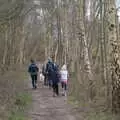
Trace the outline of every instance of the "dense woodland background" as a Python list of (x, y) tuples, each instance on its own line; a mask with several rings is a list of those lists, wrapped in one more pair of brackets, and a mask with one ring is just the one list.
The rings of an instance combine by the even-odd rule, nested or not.
[[(120, 57), (120, 36), (119, 19), (118, 14), (119, 8), (116, 4), (117, 0), (0, 0), (0, 62), (0, 66), (1, 76), (8, 71), (15, 69), (21, 68), (27, 64), (31, 58), (33, 58), (38, 61), (44, 62), (49, 56), (54, 56), (55, 61), (61, 66), (65, 63), (67, 63), (70, 74), (70, 84), (69, 95), (75, 98), (79, 102), (83, 108), (90, 104), (94, 109), (99, 110), (105, 111), (109, 110), (119, 114), (120, 110)], [(1, 78), (0, 83), (0, 90), (4, 86), (6, 86), (6, 84)]]

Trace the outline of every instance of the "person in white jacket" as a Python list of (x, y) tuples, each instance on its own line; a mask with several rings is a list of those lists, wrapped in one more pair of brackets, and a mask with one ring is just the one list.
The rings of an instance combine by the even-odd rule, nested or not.
[(63, 92), (62, 95), (66, 96), (67, 94), (66, 90), (67, 92), (67, 87), (68, 77), (68, 73), (67, 66), (64, 64), (61, 69), (60, 74), (60, 79)]

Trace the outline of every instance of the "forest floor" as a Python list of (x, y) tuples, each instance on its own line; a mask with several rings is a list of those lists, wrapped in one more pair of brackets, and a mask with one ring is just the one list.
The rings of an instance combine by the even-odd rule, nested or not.
[(31, 88), (32, 98), (33, 98), (32, 101), (32, 107), (29, 112), (28, 115), (29, 115), (29, 119), (32, 120), (77, 120), (77, 119), (71, 111), (72, 109), (70, 105), (68, 105), (67, 101), (67, 97), (65, 97), (61, 95), (57, 97), (53, 97), (52, 94), (52, 90), (48, 90), (50, 89), (46, 87), (42, 84), (44, 83), (39, 82), (38, 84), (38, 88), (36, 90), (32, 90)]
[[(118, 114), (117, 116), (107, 112), (102, 109), (98, 103), (97, 107), (94, 102), (94, 105), (84, 104), (83, 105), (82, 96), (78, 103), (75, 98), (74, 100), (72, 96), (65, 97), (60, 94), (60, 96), (58, 97), (54, 97), (52, 96), (52, 92), (49, 88), (44, 86), (42, 81), (38, 80), (38, 88), (35, 90), (32, 89), (31, 84), (31, 80), (28, 79), (28, 75), (26, 74), (25, 70), (20, 71), (22, 72), (18, 71), (9, 72), (9, 74), (5, 75), (2, 78), (0, 82), (1, 87), (0, 88), (0, 92), (3, 93), (0, 97), (0, 120), (120, 120), (120, 116)], [(3, 97), (5, 99), (2, 99), (2, 95)], [(6, 104), (6, 108), (5, 110), (5, 106)], [(61, 94), (61, 89), (60, 92)], [(7, 102), (8, 104), (5, 103)]]
[(80, 107), (79, 104), (77, 106), (73, 106), (75, 105), (74, 102), (76, 101), (72, 101), (72, 103), (69, 102), (71, 102), (69, 97), (71, 96), (65, 97), (60, 94), (61, 95), (57, 97), (53, 97), (52, 90), (51, 90), (47, 87), (43, 85), (43, 83), (39, 81), (38, 84), (38, 88), (35, 90), (34, 91), (31, 87), (31, 83), (29, 83), (29, 91), (31, 95), (32, 93), (32, 105), (30, 110), (29, 108), (28, 115), (28, 120), (119, 120), (120, 117), (116, 116), (113, 116), (113, 115), (106, 112), (96, 111), (96, 108), (88, 106), (84, 107)]

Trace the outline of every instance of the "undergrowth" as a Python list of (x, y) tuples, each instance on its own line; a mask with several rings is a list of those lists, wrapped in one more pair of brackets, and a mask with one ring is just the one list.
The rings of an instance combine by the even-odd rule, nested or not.
[(12, 70), (5, 73), (5, 74), (1, 76), (0, 85), (0, 107), (1, 105), (0, 110), (0, 120), (28, 120), (25, 117), (24, 113), (31, 101), (31, 96), (28, 92), (28, 91), (25, 90), (27, 86), (28, 75), (27, 74), (25, 71), (26, 70), (16, 70), (14, 71)]
[(21, 93), (17, 95), (16, 98), (14, 105), (14, 107), (10, 113), (8, 120), (26, 120), (28, 119), (24, 116), (26, 115), (24, 114), (27, 107), (31, 102), (31, 95), (28, 93)]
[[(80, 119), (83, 118), (81, 119), (88, 120), (120, 120), (120, 116), (118, 113), (117, 115), (112, 113), (111, 111), (103, 111), (102, 109), (98, 111), (99, 110), (95, 110), (98, 108), (92, 108), (92, 107), (89, 103), (85, 105), (82, 104), (85, 104), (81, 101), (76, 100), (73, 96), (69, 96), (68, 99), (68, 104), (71, 104), (71, 107), (72, 105), (75, 111), (76, 116)], [(84, 105), (85, 107), (86, 108), (83, 107)]]
[[(98, 96), (96, 95), (93, 101), (90, 101), (86, 99), (87, 94), (86, 93), (84, 88), (86, 88), (81, 84), (80, 84), (75, 75), (75, 73), (71, 73), (71, 80), (69, 93), (68, 100), (68, 104), (72, 104), (71, 105), (73, 108), (74, 113), (75, 113), (78, 118), (78, 119), (83, 120), (81, 119), (86, 120), (120, 120), (120, 116), (118, 113), (117, 115), (112, 113), (109, 108), (108, 110), (106, 107), (106, 103), (105, 98), (103, 93), (104, 91), (100, 91), (101, 94), (102, 92), (101, 96)], [(102, 86), (101, 89), (102, 90)]]

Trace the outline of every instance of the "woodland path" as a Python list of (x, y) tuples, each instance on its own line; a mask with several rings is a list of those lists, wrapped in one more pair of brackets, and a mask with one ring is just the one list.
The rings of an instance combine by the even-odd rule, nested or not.
[(67, 103), (67, 98), (63, 96), (60, 95), (59, 97), (53, 97), (52, 94), (52, 90), (48, 90), (50, 89), (44, 86), (43, 87), (43, 83), (39, 82), (38, 84), (38, 88), (36, 90), (32, 90), (30, 91), (32, 94), (32, 99), (33, 97), (32, 103), (32, 107), (29, 112), (28, 115), (29, 113), (29, 119), (32, 120), (77, 120), (73, 114), (74, 113), (70, 112), (71, 110), (70, 106)]

